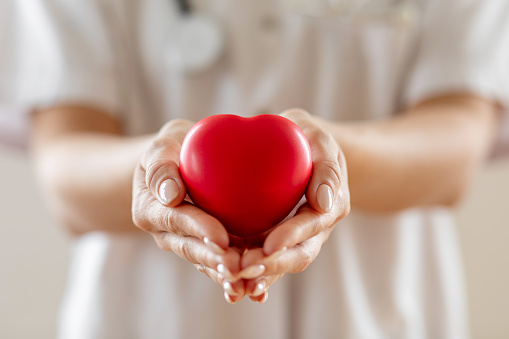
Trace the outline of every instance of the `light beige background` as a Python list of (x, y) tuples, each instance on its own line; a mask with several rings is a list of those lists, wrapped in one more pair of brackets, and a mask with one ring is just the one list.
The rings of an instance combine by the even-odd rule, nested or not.
[[(54, 338), (55, 324), (59, 301), (65, 285), (66, 266), (68, 257), (69, 241), (53, 222), (46, 210), (27, 157), (19, 152), (0, 147), (0, 338), (32, 338), (45, 339)], [(465, 261), (465, 269), (470, 300), (471, 328), (475, 339), (498, 339), (509, 338), (509, 203), (509, 159), (489, 165), (476, 180), (473, 188), (458, 211), (459, 230)]]

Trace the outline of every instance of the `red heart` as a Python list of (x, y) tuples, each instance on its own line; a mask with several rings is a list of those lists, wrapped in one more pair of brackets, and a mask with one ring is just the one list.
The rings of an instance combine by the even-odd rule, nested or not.
[(222, 222), (230, 234), (246, 237), (263, 233), (279, 223), (288, 215), (303, 196), (311, 175), (312, 167), (311, 153), (308, 141), (297, 125), (288, 119), (275, 115), (261, 115), (250, 118), (245, 118), (234, 115), (214, 115), (200, 121), (188, 132), (182, 146), (180, 158), (180, 171), (190, 197), (196, 205)]

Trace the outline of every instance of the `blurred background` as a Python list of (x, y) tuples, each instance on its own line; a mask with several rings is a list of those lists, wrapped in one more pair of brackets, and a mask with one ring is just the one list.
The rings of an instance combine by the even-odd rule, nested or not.
[[(28, 156), (22, 152), (0, 146), (0, 338), (30, 338), (47, 339), (55, 337), (55, 324), (59, 303), (65, 284), (68, 254), (71, 242), (53, 221), (45, 209)], [(509, 258), (509, 218), (507, 214), (509, 197), (509, 159), (491, 162), (477, 178), (473, 187), (457, 212), (458, 226), (463, 254), (470, 306), (470, 321), (473, 338), (486, 339), (498, 339), (509, 338), (509, 270), (507, 262)]]

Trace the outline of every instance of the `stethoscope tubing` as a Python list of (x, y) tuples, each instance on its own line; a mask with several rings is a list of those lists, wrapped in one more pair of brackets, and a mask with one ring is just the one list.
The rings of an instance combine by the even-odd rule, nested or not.
[(177, 5), (179, 12), (180, 15), (189, 15), (192, 11), (191, 5), (188, 0), (176, 0)]

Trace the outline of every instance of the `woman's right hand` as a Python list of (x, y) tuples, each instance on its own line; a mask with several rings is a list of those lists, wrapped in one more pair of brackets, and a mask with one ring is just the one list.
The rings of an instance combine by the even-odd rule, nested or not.
[(241, 251), (229, 246), (230, 238), (224, 226), (215, 218), (203, 211), (186, 200), (186, 187), (180, 175), (178, 166), (181, 146), (185, 136), (189, 130), (193, 126), (193, 122), (186, 120), (172, 120), (161, 128), (156, 137), (142, 157), (134, 172), (132, 213), (134, 222), (137, 227), (151, 234), (160, 248), (166, 251), (171, 251), (195, 265), (197, 269), (208, 276), (225, 290), (225, 296), (226, 300), (233, 303), (241, 299), (244, 295), (244, 282), (238, 279), (241, 256)]

